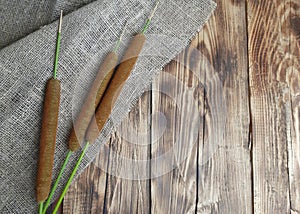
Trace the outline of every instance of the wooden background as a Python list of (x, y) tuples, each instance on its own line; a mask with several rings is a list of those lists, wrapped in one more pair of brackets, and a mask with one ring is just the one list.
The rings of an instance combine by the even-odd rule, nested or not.
[[(153, 83), (152, 90), (145, 93), (108, 143), (111, 153), (101, 152), (95, 164), (91, 164), (74, 182), (64, 200), (61, 209), (64, 213), (210, 213), (300, 213), (300, 59), (300, 0), (217, 0), (218, 7), (204, 28), (192, 41), (190, 47), (183, 51), (175, 60), (165, 67), (164, 72), (173, 76), (183, 82), (186, 86), (170, 83), (165, 75), (160, 75)], [(161, 176), (146, 180), (129, 180), (115, 176), (120, 169), (134, 170), (119, 158), (121, 156), (139, 160), (154, 159), (165, 153), (174, 147), (175, 141), (174, 135), (181, 129), (185, 130), (186, 135), (190, 135), (189, 129), (194, 129), (193, 124), (181, 124), (185, 117), (191, 117), (191, 102), (181, 95), (190, 88), (195, 88), (194, 96), (188, 99), (196, 99), (199, 118), (198, 135), (190, 153), (184, 161), (175, 165), (174, 169)], [(208, 94), (203, 85), (207, 74), (196, 77), (190, 69), (200, 72), (210, 71), (210, 68), (196, 67), (203, 62), (190, 57), (195, 48), (202, 52), (219, 76), (226, 107), (218, 106), (218, 114), (212, 114), (209, 100), (215, 97), (214, 93), (219, 93), (213, 88)], [(213, 120), (218, 120), (217, 115), (224, 118), (224, 133), (216, 137), (221, 140), (207, 162), (202, 161), (209, 143), (209, 134), (219, 133), (211, 125)], [(155, 112), (161, 112), (165, 119), (165, 131), (156, 143), (150, 140), (160, 131), (162, 121), (151, 115)], [(181, 104), (180, 112), (173, 99), (157, 91), (167, 85)], [(154, 161), (150, 165), (144, 165), (151, 175), (151, 170), (164, 166)], [(132, 144), (131, 141), (142, 142), (143, 145)], [(105, 171), (100, 169), (99, 164), (106, 167)], [(133, 129), (137, 134), (131, 134)]]

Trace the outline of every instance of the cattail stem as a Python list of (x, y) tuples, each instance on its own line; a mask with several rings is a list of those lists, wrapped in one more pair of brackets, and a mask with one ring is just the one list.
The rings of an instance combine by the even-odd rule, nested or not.
[(54, 184), (47, 200), (44, 206), (43, 210), (43, 214), (45, 214), (51, 202), (51, 200), (54, 194), (56, 189), (57, 189), (58, 184), (62, 176), (68, 162), (73, 152), (69, 150), (66, 157), (61, 169), (57, 178)]
[(57, 40), (56, 47), (55, 56), (54, 67), (53, 74), (53, 78), (56, 79), (57, 74), (58, 60), (59, 56), (60, 44), (61, 31), (62, 25), (62, 21), (63, 11), (61, 10), (59, 25), (57, 35)]
[(86, 152), (89, 145), (89, 142), (87, 142), (77, 162), (72, 172), (62, 193), (54, 209), (53, 213), (56, 214), (64, 197), (67, 192), (68, 189), (71, 184), (74, 177), (83, 158)]
[(144, 34), (148, 28), (153, 17), (158, 7), (158, 5), (160, 1), (158, 0), (157, 1), (154, 8), (151, 13), (146, 22), (143, 28), (141, 33)]
[(115, 53), (118, 49), (122, 40), (123, 35), (124, 35), (127, 24), (127, 22), (126, 22), (124, 27), (122, 31), (120, 36), (119, 36), (118, 40), (114, 49), (114, 51)]
[(43, 210), (43, 202), (39, 203), (39, 214), (42, 214)]

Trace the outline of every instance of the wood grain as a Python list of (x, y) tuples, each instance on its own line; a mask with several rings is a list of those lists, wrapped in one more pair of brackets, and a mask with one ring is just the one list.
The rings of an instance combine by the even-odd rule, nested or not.
[(253, 155), (254, 211), (258, 213), (268, 213), (272, 212), (281, 213), (299, 213), (299, 138), (297, 139), (299, 135), (299, 103), (297, 104), (299, 89), (299, 23), (295, 24), (299, 18), (297, 14), (299, 11), (299, 1), (283, 1), (279, 0), (271, 1), (264, 0), (259, 2), (253, 0), (249, 0), (248, 8), (249, 32), (249, 49), (251, 100), (251, 108), (253, 124)]
[(100, 163), (102, 167), (108, 165), (109, 153), (106, 153), (106, 150), (102, 149), (99, 154), (95, 161), (83, 172), (71, 186), (68, 191), (68, 192), (65, 196), (63, 203), (63, 213), (102, 213), (104, 209), (104, 205), (106, 189), (107, 176), (105, 170), (101, 170)]
[[(203, 109), (199, 108), (199, 103), (203, 105), (203, 96), (202, 101), (197, 99), (203, 91), (200, 80), (192, 72), (199, 72), (199, 61), (194, 62), (190, 56), (197, 45), (197, 39), (195, 39), (190, 46), (171, 63), (165, 68), (153, 84), (152, 90), (152, 112), (155, 116), (152, 119), (151, 169), (151, 213), (195, 213), (197, 193), (197, 161), (198, 131), (202, 129), (203, 125), (200, 121), (201, 113)], [(196, 96), (196, 103), (193, 102)]]
[(149, 160), (150, 154), (150, 97), (150, 93), (145, 93), (136, 106), (131, 112), (128, 119), (123, 122), (117, 132), (113, 136), (110, 145), (110, 154), (109, 159), (107, 183), (104, 213), (148, 213), (150, 208), (150, 188), (148, 179), (150, 171), (149, 164), (143, 160)]
[[(206, 89), (205, 104), (205, 116), (204, 137), (200, 143), (198, 157), (202, 157), (207, 151), (204, 146), (215, 144), (218, 146), (216, 151), (207, 163), (203, 164), (198, 167), (198, 198), (197, 209), (198, 213), (252, 213), (251, 169), (251, 163), (249, 143), (250, 123), (249, 108), (247, 46), (246, 1), (233, 1), (219, 0), (217, 9), (212, 17), (204, 28), (203, 32), (199, 34), (199, 39), (200, 49), (206, 57), (210, 66), (204, 65), (206, 73), (206, 85), (210, 87)], [(225, 120), (224, 133), (219, 133), (214, 123), (214, 117), (219, 123)], [(212, 73), (217, 73), (220, 80), (220, 84), (210, 84)], [(225, 104), (221, 106), (219, 93), (223, 95)], [(218, 102), (217, 109), (212, 105), (214, 102)], [(209, 138), (211, 135), (219, 135), (218, 138)], [(221, 118), (224, 114), (225, 119)], [(217, 96), (218, 100), (214, 101)]]
[(289, 35), (289, 51), (287, 54), (290, 64), (288, 64), (287, 69), (286, 79), (285, 80), (288, 86), (290, 94), (289, 98), (290, 102), (291, 112), (289, 112), (288, 118), (290, 118), (289, 123), (291, 127), (288, 127), (288, 131), (290, 131), (291, 138), (288, 139), (288, 162), (290, 188), (291, 206), (291, 213), (293, 214), (300, 213), (300, 146), (300, 2), (295, 0), (287, 3), (287, 10), (288, 14), (285, 18), (283, 23), (286, 29), (288, 29)]

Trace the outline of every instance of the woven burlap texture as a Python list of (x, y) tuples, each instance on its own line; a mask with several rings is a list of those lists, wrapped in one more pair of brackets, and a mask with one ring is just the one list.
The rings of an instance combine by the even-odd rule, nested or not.
[[(0, 213), (35, 213), (37, 209), (37, 203), (35, 199), (35, 184), (43, 103), (46, 81), (52, 77), (53, 64), (57, 25), (57, 21), (45, 26), (15, 42), (11, 42), (31, 31), (32, 23), (23, 20), (22, 27), (18, 31), (12, 32), (7, 25), (14, 23), (12, 13), (10, 17), (1, 17), (3, 29), (8, 29), (6, 34), (1, 31), (0, 41), (2, 46), (12, 43), (0, 50), (0, 70), (1, 74), (0, 87), (0, 161)], [(36, 20), (35, 27), (48, 23), (57, 15), (60, 7), (64, 7), (71, 11), (73, 6), (67, 5), (74, 3), (76, 10), (64, 16), (58, 74), (62, 87), (59, 120), (53, 177), (55, 178), (66, 154), (68, 137), (73, 122), (102, 61), (105, 56), (114, 46), (119, 35), (127, 20), (127, 27), (118, 53), (121, 57), (127, 45), (133, 35), (140, 31), (156, 1), (140, 0), (101, 0), (92, 2), (88, 1), (81, 1), (88, 4), (78, 9), (79, 1), (58, 1), (55, 6), (45, 1), (46, 6), (42, 6), (35, 1), (22, 1), (13, 0), (6, 4), (1, 0), (0, 10), (22, 10), (23, 3), (32, 5), (31, 10), (24, 12), (24, 18), (29, 17), (28, 13), (33, 13)], [(206, 22), (216, 5), (211, 0), (162, 0), (146, 34), (147, 40), (136, 66), (117, 101), (110, 119), (95, 144), (89, 148), (86, 156), (80, 166), (79, 173), (88, 165), (99, 151), (101, 144), (106, 142), (110, 135), (126, 116), (136, 101), (150, 84), (153, 78), (160, 72), (162, 67), (175, 57), (190, 41)], [(71, 170), (78, 156), (78, 152), (72, 156), (55, 196), (61, 191)]]

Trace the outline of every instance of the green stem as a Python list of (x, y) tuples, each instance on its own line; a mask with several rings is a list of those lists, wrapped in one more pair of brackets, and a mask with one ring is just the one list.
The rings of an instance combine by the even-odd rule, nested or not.
[(153, 17), (158, 7), (158, 5), (160, 1), (158, 0), (157, 1), (154, 8), (153, 7), (153, 12), (152, 10), (151, 14), (147, 20), (145, 25), (144, 25), (143, 29), (141, 33), (144, 34), (148, 28), (150, 24), (151, 20)]
[(148, 28), (150, 24), (151, 20), (149, 19), (147, 19), (147, 21), (143, 28), (142, 32), (140, 33), (144, 34)]
[(118, 39), (118, 40), (114, 49), (114, 51), (115, 53), (118, 49), (120, 45), (123, 35), (124, 35), (127, 24), (127, 22), (126, 22), (124, 27), (121, 33), (119, 38)]
[(73, 152), (69, 150), (66, 157), (61, 169), (56, 180), (47, 200), (45, 205), (44, 206), (43, 210), (43, 214), (45, 214), (49, 205), (50, 205), (51, 201), (52, 198), (55, 192), (55, 191), (57, 188), (59, 182), (65, 169), (70, 157), (71, 156)]
[(64, 197), (67, 192), (68, 189), (71, 184), (74, 177), (81, 162), (89, 145), (89, 142), (87, 142), (77, 162), (71, 174), (63, 191), (54, 209), (53, 213), (56, 214)]
[(42, 214), (43, 208), (43, 202), (40, 202), (39, 205), (39, 214)]
[(118, 49), (120, 45), (121, 40), (119, 38), (114, 49), (114, 51), (115, 53)]
[(61, 33), (59, 31), (57, 34), (57, 38), (56, 49), (55, 56), (54, 67), (53, 74), (53, 78), (56, 79), (57, 74), (58, 60), (59, 56), (60, 42), (60, 37)]

